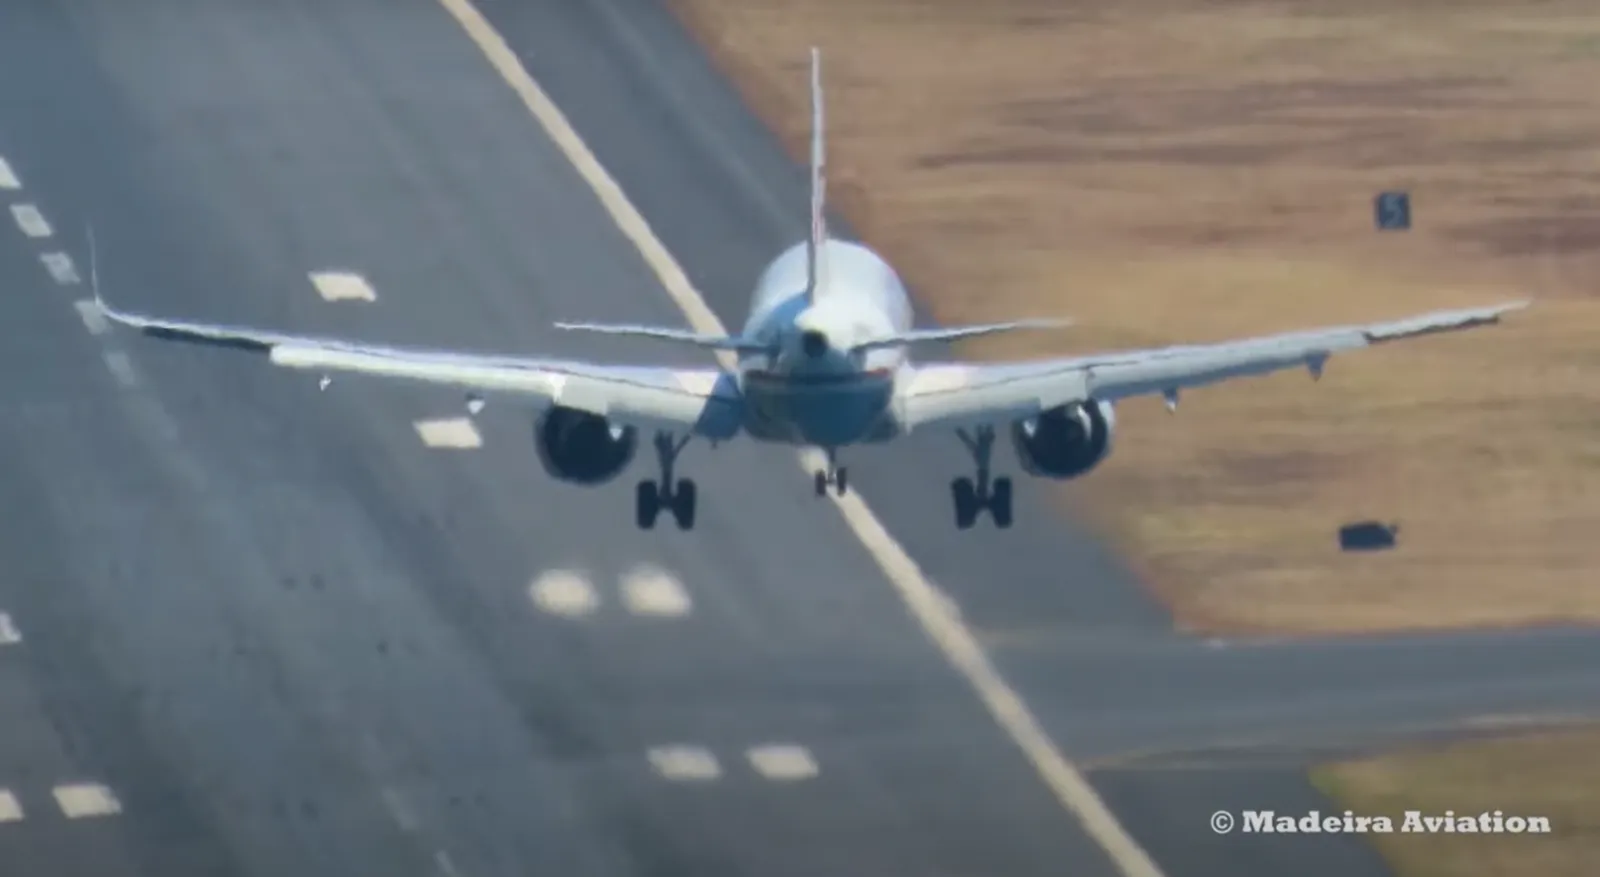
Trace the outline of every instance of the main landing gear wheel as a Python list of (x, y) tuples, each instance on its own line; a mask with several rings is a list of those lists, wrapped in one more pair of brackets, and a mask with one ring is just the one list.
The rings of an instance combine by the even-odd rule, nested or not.
[(952, 481), (951, 490), (957, 528), (963, 530), (971, 529), (983, 509), (989, 510), (997, 528), (1008, 529), (1013, 522), (1012, 481), (1007, 477), (990, 478), (990, 466), (995, 435), (993, 427), (983, 425), (970, 434), (965, 430), (958, 430), (958, 434), (973, 456), (976, 464), (976, 478), (960, 477)]
[(655, 436), (654, 443), (661, 471), (660, 481), (645, 480), (638, 483), (636, 493), (636, 524), (641, 529), (652, 529), (661, 509), (670, 510), (680, 530), (693, 530), (696, 514), (697, 492), (695, 483), (689, 479), (673, 479), (673, 466), (677, 456), (690, 439), (675, 440), (670, 433), (660, 432)]
[(817, 470), (814, 474), (814, 492), (817, 497), (822, 497), (826, 495), (830, 484), (838, 495), (846, 494), (848, 487), (847, 468), (837, 465), (836, 452), (832, 450), (827, 450), (828, 468), (821, 470)]

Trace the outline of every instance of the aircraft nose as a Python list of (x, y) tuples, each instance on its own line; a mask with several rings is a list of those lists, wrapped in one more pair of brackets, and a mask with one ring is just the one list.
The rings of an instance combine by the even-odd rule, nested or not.
[(824, 332), (814, 329), (806, 329), (801, 334), (801, 349), (808, 358), (815, 359), (822, 357), (827, 351), (829, 346), (828, 339)]

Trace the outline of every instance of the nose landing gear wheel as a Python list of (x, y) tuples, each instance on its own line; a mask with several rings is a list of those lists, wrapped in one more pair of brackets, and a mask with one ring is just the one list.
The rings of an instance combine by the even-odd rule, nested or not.
[(828, 459), (828, 468), (814, 472), (814, 494), (820, 498), (827, 494), (829, 485), (833, 486), (837, 495), (844, 495), (848, 488), (847, 468), (838, 466), (834, 451), (830, 449), (826, 452)]

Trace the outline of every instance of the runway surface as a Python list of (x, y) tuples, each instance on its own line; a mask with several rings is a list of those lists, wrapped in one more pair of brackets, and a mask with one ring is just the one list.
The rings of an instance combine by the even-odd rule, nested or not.
[[(701, 483), (700, 527), (692, 534), (631, 529), (631, 485), (650, 461), (603, 491), (558, 487), (537, 472), (528, 412), (493, 406), (469, 426), (455, 394), (349, 379), (318, 393), (315, 377), (212, 351), (162, 346), (81, 317), (88, 266), (81, 228), (93, 222), (107, 296), (140, 311), (390, 342), (637, 361), (696, 361), (673, 349), (564, 335), (545, 328), (558, 319), (682, 323), (682, 316), (576, 174), (436, 0), (25, 1), (0, 10), (0, 154), (18, 184), (0, 193), (17, 224), (0, 230), (0, 501), (10, 512), (0, 599), (0, 871), (64, 875), (955, 874), (1116, 873), (916, 626), (837, 511), (813, 498), (789, 451), (738, 444), (688, 450), (682, 463)], [(1019, 528), (952, 538), (943, 485), (965, 462), (957, 443), (919, 439), (900, 451), (862, 456), (851, 478), (921, 566), (956, 602), (1062, 748), (1087, 762), (1122, 820), (1170, 874), (1371, 874), (1378, 865), (1366, 847), (1340, 838), (1215, 838), (1205, 820), (1220, 805), (1299, 812), (1321, 805), (1297, 765), (1300, 750), (1449, 727), (1474, 714), (1587, 706), (1600, 695), (1599, 640), (1583, 632), (1298, 645), (1194, 643), (1181, 638), (1094, 543), (1019, 496)], [(484, 9), (656, 228), (726, 323), (735, 323), (757, 266), (804, 229), (803, 180), (664, 14), (650, 3), (501, 2)], [(324, 299), (312, 272), (359, 273), (372, 297)]]

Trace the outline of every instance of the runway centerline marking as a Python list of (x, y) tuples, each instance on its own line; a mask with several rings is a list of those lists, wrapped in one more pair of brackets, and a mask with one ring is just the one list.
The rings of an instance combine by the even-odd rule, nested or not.
[(61, 285), (77, 285), (80, 281), (80, 277), (70, 256), (64, 252), (54, 251), (40, 254), (39, 258), (55, 282)]
[(110, 323), (93, 299), (83, 299), (74, 302), (74, 306), (90, 334), (97, 336), (105, 334), (110, 329)]
[(15, 625), (14, 621), (8, 613), (0, 612), (0, 646), (20, 644), (24, 639)]
[(795, 781), (813, 778), (818, 775), (819, 769), (814, 758), (806, 747), (793, 744), (769, 744), (750, 748), (746, 754), (751, 766), (768, 779), (775, 781)]
[(649, 761), (658, 774), (669, 780), (691, 782), (704, 782), (714, 780), (720, 776), (721, 770), (715, 755), (703, 747), (686, 745), (670, 745), (650, 749), (648, 753)]
[(124, 387), (131, 388), (138, 385), (138, 377), (131, 360), (126, 353), (120, 350), (104, 350), (102, 354), (102, 358), (115, 380)]
[(596, 590), (584, 574), (576, 570), (555, 569), (544, 572), (529, 585), (530, 598), (538, 608), (550, 614), (572, 617), (586, 616), (593, 613), (598, 607), (599, 597)]
[(399, 790), (391, 787), (384, 787), (381, 791), (381, 797), (385, 807), (396, 824), (404, 831), (410, 833), (416, 831), (420, 824), (419, 818)]
[(348, 300), (370, 302), (376, 301), (376, 293), (368, 281), (360, 274), (340, 271), (313, 271), (308, 275), (319, 295), (326, 301), (333, 302)]
[(482, 438), (470, 419), (464, 418), (448, 418), (442, 419), (416, 421), (414, 426), (425, 445), (435, 448), (450, 449), (474, 449), (482, 446)]
[(661, 617), (680, 617), (688, 614), (692, 607), (691, 599), (679, 580), (666, 570), (650, 565), (639, 565), (627, 571), (621, 579), (622, 600), (625, 607), (634, 614)]
[(447, 850), (437, 850), (434, 855), (434, 861), (440, 873), (446, 877), (463, 877), (462, 873), (455, 864)]
[(113, 815), (121, 811), (121, 805), (113, 792), (106, 786), (96, 783), (60, 784), (53, 789), (53, 794), (59, 807), (68, 819), (77, 819)]
[(20, 821), (25, 818), (25, 812), (18, 798), (9, 789), (0, 789), (0, 823), (7, 823)]
[[(1162, 877), (1161, 869), (1127, 832), (1087, 780), (1057, 748), (1017, 692), (1010, 687), (953, 608), (945, 603), (911, 558), (854, 493), (829, 496), (886, 575), (909, 610), (949, 661), (967, 680), (998, 725), (1010, 736), (1060, 803), (1075, 816), (1126, 877)], [(635, 246), (697, 332), (726, 335), (726, 328), (693, 286), (683, 270), (544, 90), (534, 81), (512, 49), (469, 0), (438, 0), (471, 38), (595, 194), (616, 225)], [(817, 469), (812, 454), (800, 453), (796, 459), (808, 475)], [(719, 356), (725, 367), (733, 367), (731, 354)]]
[(21, 231), (30, 238), (40, 238), (49, 237), (53, 232), (52, 228), (36, 205), (28, 203), (13, 204), (10, 209), (14, 220)]
[(21, 182), (8, 162), (2, 157), (0, 157), (0, 190), (17, 190), (21, 188)]

